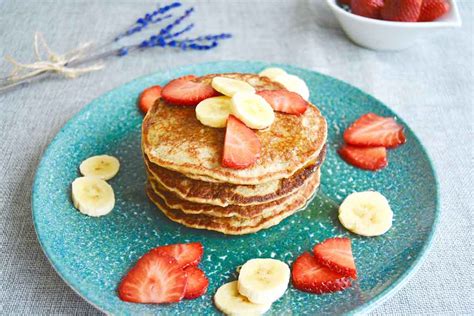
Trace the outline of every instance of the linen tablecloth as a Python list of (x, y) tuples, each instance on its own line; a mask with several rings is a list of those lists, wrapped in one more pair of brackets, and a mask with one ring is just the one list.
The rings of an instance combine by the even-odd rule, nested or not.
[[(42, 82), (0, 96), (0, 315), (63, 314), (100, 314), (64, 283), (49, 264), (37, 241), (31, 217), (31, 189), (35, 171), (44, 150), (61, 127), (85, 105), (98, 96), (139, 76), (188, 64), (220, 60), (258, 60), (292, 64), (321, 72), (349, 82), (383, 101), (405, 120), (419, 137), (433, 160), (440, 183), (441, 218), (431, 251), (418, 271), (404, 288), (371, 311), (372, 315), (400, 315), (404, 314), (457, 315), (474, 313), (473, 300), (472, 195), (473, 189), (473, 68), (473, 16), (474, 0), (459, 1), (463, 24), (462, 28), (438, 31), (423, 38), (412, 48), (399, 52), (376, 52), (353, 45), (343, 34), (335, 19), (322, 0), (280, 1), (214, 1), (185, 1), (195, 6), (196, 12), (192, 18), (199, 33), (232, 32), (235, 38), (222, 43), (218, 49), (204, 52), (179, 52), (157, 48), (110, 61), (104, 70), (85, 75), (75, 80), (55, 79)], [(33, 60), (32, 43), (34, 31), (42, 31), (52, 49), (62, 53), (86, 41), (105, 41), (131, 24), (137, 17), (154, 8), (154, 1), (96, 1), (92, 0), (60, 1), (0, 1), (0, 55), (10, 54), (21, 61)], [(3, 60), (0, 64), (1, 73), (5, 75), (9, 68)]]

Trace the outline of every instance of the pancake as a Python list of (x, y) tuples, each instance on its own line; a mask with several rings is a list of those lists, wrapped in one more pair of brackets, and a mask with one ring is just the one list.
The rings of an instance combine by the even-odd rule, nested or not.
[[(231, 218), (233, 217), (245, 219), (252, 219), (257, 217), (268, 216), (276, 211), (286, 204), (291, 203), (298, 198), (298, 194), (293, 194), (271, 202), (247, 206), (243, 206), (231, 205), (224, 207), (206, 204), (196, 203), (181, 199), (175, 194), (166, 190), (157, 182), (149, 179), (150, 186), (154, 193), (160, 197), (169, 208), (173, 209), (177, 209), (186, 214), (202, 214), (216, 217)], [(316, 170), (304, 183), (300, 190), (304, 191), (307, 185), (316, 181), (319, 185), (320, 171)]]
[(303, 209), (311, 199), (319, 185), (319, 177), (315, 177), (304, 189), (294, 194), (297, 198), (290, 202), (282, 204), (279, 209), (265, 217), (260, 216), (252, 219), (230, 218), (221, 218), (207, 215), (197, 214), (186, 214), (179, 210), (173, 209), (167, 206), (165, 202), (148, 186), (147, 193), (151, 201), (161, 210), (163, 214), (171, 220), (191, 228), (211, 230), (231, 235), (240, 235), (252, 233), (278, 224), (284, 219), (290, 216), (299, 210)]
[[(188, 177), (198, 180), (248, 185), (254, 185), (289, 177), (309, 165), (316, 160), (326, 141), (327, 135), (327, 123), (316, 106), (310, 105), (304, 114), (299, 116), (275, 112), (275, 121), (269, 128), (256, 131), (262, 147), (260, 157), (254, 165), (248, 168), (237, 170), (221, 166), (225, 129), (212, 128), (203, 125), (196, 119), (194, 107), (170, 105), (160, 98), (150, 110), (144, 119), (142, 127), (142, 148), (145, 154), (151, 162), (164, 168), (184, 174)], [(202, 82), (210, 82), (214, 76), (223, 76), (246, 81), (258, 90), (273, 90), (283, 88), (280, 84), (271, 81), (267, 78), (252, 74), (220, 74), (218, 75), (209, 75), (195, 79)]]
[(317, 169), (324, 159), (326, 151), (324, 147), (314, 164), (299, 171), (289, 178), (271, 181), (258, 185), (239, 185), (223, 183), (212, 183), (189, 178), (182, 174), (158, 166), (152, 163), (145, 157), (145, 163), (150, 177), (160, 184), (163, 188), (176, 194), (178, 198), (192, 202), (209, 204), (224, 207), (230, 205), (251, 205), (264, 203), (280, 199), (293, 193), (300, 188), (315, 170)]

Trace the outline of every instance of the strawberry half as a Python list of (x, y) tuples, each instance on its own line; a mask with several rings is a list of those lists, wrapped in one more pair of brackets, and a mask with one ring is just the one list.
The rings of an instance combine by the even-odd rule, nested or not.
[(384, 4), (384, 0), (352, 0), (351, 3), (351, 10), (354, 14), (370, 18), (378, 19), (382, 16), (381, 15), (380, 11)]
[(184, 296), (186, 288), (187, 277), (183, 269), (179, 266), (174, 258), (167, 256), (162, 256), (154, 252), (149, 252), (139, 259), (135, 265), (122, 280), (118, 288), (118, 295), (121, 300), (136, 303), (171, 303), (180, 301)]
[(374, 171), (386, 167), (388, 164), (387, 156), (387, 152), (385, 147), (358, 147), (346, 145), (343, 145), (338, 151), (341, 157), (348, 163), (354, 166), (362, 169)]
[(186, 290), (184, 296), (185, 299), (194, 299), (203, 295), (207, 292), (208, 284), (209, 286), (209, 281), (203, 271), (198, 268), (194, 266), (190, 266), (185, 269), (187, 276), (187, 281)]
[(357, 278), (357, 273), (351, 246), (351, 240), (348, 238), (330, 238), (314, 246), (313, 253), (317, 261), (330, 269), (347, 277), (355, 279)]
[(261, 146), (260, 142), (255, 132), (248, 127), (233, 115), (229, 115), (227, 122), (224, 145), (223, 157), (222, 162), (222, 166), (237, 169), (243, 169), (253, 165), (260, 156)]
[(421, 7), (423, 0), (384, 0), (384, 5), (381, 10), (381, 15), (384, 20), (392, 21), (409, 22), (417, 22), (420, 15)]
[(196, 105), (203, 100), (218, 95), (218, 92), (214, 90), (210, 84), (195, 81), (196, 76), (192, 75), (188, 75), (171, 81), (163, 87), (162, 92), (162, 98), (166, 101), (170, 103), (175, 105), (192, 106)]
[(420, 15), (418, 21), (421, 22), (428, 22), (433, 21), (440, 17), (446, 13), (450, 10), (450, 4), (445, 0), (423, 0), (421, 8)]
[(162, 89), (161, 86), (155, 85), (157, 86), (152, 86), (144, 90), (139, 96), (137, 104), (139, 108), (142, 112), (146, 114), (155, 102), (156, 100), (160, 98)]
[(294, 287), (302, 291), (318, 294), (324, 293), (328, 293), (342, 290), (351, 286), (351, 279), (333, 271), (321, 264), (309, 253), (305, 252), (296, 259), (292, 266), (292, 280)]
[(190, 266), (194, 266), (198, 265), (203, 255), (203, 247), (201, 243), (195, 242), (196, 243), (176, 244), (168, 245), (164, 246), (160, 246), (151, 250), (151, 252), (161, 255), (173, 257), (177, 262), (177, 266), (184, 268)]
[(263, 97), (272, 107), (276, 111), (282, 112), (284, 113), (300, 115), (304, 113), (308, 107), (308, 104), (299, 94), (283, 89), (279, 90), (265, 90), (257, 92), (257, 94)]
[(399, 125), (392, 117), (382, 117), (372, 113), (367, 113), (359, 118), (346, 129), (343, 136), (345, 142), (350, 145), (361, 146), (382, 146), (388, 148), (394, 148), (401, 144), (405, 143), (406, 139), (403, 130), (403, 126)]

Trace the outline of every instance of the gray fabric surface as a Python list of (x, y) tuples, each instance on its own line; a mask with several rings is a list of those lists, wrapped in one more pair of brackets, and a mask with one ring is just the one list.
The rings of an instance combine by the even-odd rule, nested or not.
[[(214, 51), (177, 53), (173, 51), (156, 49), (111, 61), (104, 70), (72, 80), (56, 79), (43, 82), (0, 96), (0, 290), (0, 314), (30, 315), (35, 314), (99, 314), (96, 310), (71, 290), (57, 275), (40, 249), (31, 219), (31, 188), (35, 170), (46, 146), (65, 123), (86, 104), (103, 93), (139, 76), (182, 65), (215, 60), (261, 60), (288, 63), (322, 72), (351, 83), (384, 101), (409, 124), (427, 148), (438, 174), (441, 194), (441, 221), (431, 251), (417, 273), (399, 292), (372, 311), (372, 315), (457, 315), (474, 313), (472, 240), (473, 144), (472, 124), (473, 116), (473, 16), (474, 0), (459, 1), (464, 24), (462, 28), (435, 32), (424, 38), (413, 48), (393, 53), (370, 51), (354, 45), (346, 38), (322, 0), (302, 1), (214, 1), (198, 1), (193, 19), (197, 24), (196, 33), (230, 31), (236, 36)], [(62, 52), (88, 40), (104, 41), (155, 5), (150, 1), (97, 1), (89, 0), (53, 2), (44, 1), (0, 1), (0, 55), (10, 54), (22, 61), (32, 60), (32, 39), (35, 31), (42, 31), (52, 48)], [(4, 75), (9, 68), (2, 60), (0, 69)]]

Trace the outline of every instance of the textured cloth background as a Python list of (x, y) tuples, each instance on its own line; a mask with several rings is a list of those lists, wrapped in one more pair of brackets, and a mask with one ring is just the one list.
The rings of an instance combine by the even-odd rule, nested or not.
[[(473, 0), (464, 0), (459, 3), (463, 21), (463, 28), (438, 31), (425, 37), (413, 48), (399, 52), (375, 52), (358, 47), (347, 40), (323, 0), (301, 1), (196, 1), (193, 19), (197, 24), (196, 33), (230, 31), (236, 36), (217, 49), (207, 52), (175, 52), (158, 48), (111, 61), (104, 70), (81, 77), (75, 80), (55, 79), (43, 82), (0, 96), (0, 315), (59, 314), (100, 314), (62, 281), (49, 264), (37, 241), (31, 217), (31, 189), (35, 171), (45, 148), (62, 126), (85, 105), (98, 96), (139, 76), (187, 64), (218, 60), (261, 60), (287, 63), (319, 71), (346, 81), (366, 91), (386, 103), (407, 122), (419, 137), (432, 158), (439, 178), (441, 199), (441, 220), (432, 249), (419, 270), (403, 289), (372, 311), (373, 315), (453, 315), (474, 314), (472, 224), (473, 173), (473, 46)], [(93, 0), (63, 1), (0, 1), (0, 55), (10, 54), (22, 61), (33, 60), (32, 39), (35, 31), (42, 31), (51, 47), (59, 53), (88, 40), (104, 41), (125, 28), (138, 16), (154, 7), (153, 1), (97, 1)], [(0, 68), (3, 75), (10, 69), (2, 60)]]

